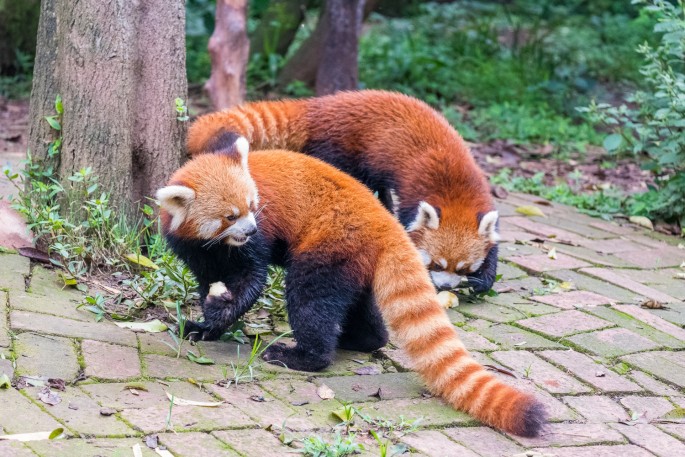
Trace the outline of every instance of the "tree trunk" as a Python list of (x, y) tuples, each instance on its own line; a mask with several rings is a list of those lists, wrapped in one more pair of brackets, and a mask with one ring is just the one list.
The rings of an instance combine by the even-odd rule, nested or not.
[(250, 56), (257, 54), (265, 55), (272, 54), (285, 55), (297, 33), (299, 27), (304, 17), (307, 5), (311, 2), (308, 0), (272, 0), (267, 8), (262, 15), (260, 23), (252, 35), (250, 41)]
[[(357, 60), (359, 35), (363, 21), (373, 10), (379, 0), (332, 0), (327, 2), (322, 10), (316, 27), (310, 36), (303, 42), (295, 53), (285, 64), (278, 77), (279, 86), (284, 87), (294, 81), (301, 81), (311, 87), (317, 86), (317, 94), (319, 93), (317, 80), (319, 70), (324, 54), (328, 55), (327, 61), (334, 63), (335, 69), (323, 69), (322, 78), (328, 80), (336, 77), (335, 73), (341, 70), (341, 66), (337, 62), (341, 55), (344, 62), (353, 64), (353, 68), (342, 68), (341, 80), (347, 79), (346, 87), (354, 79), (354, 85), (345, 89), (357, 88), (358, 64)], [(333, 22), (343, 21), (343, 23), (335, 25), (328, 16), (332, 11), (335, 16)], [(344, 46), (344, 51), (335, 46)], [(329, 33), (334, 26), (333, 36)], [(328, 45), (328, 52), (324, 51)]]
[(104, 2), (100, 0), (81, 0), (76, 7), (70, 0), (42, 0), (30, 114), (29, 148), (35, 158), (45, 159), (47, 155), (46, 145), (56, 136), (43, 117), (54, 114), (54, 100), (58, 94), (62, 96), (64, 109), (62, 117), (62, 146), (58, 168), (59, 176), (64, 180), (82, 167), (91, 167), (105, 190), (111, 191), (114, 204), (131, 213), (134, 205), (163, 185), (174, 170), (180, 166), (183, 156), (186, 125), (177, 119), (174, 99), (187, 97), (187, 84), (185, 70), (185, 9), (183, 0), (156, 0)]
[(216, 110), (221, 110), (241, 103), (245, 100), (246, 88), (246, 71), (249, 53), (249, 41), (247, 35), (247, 0), (217, 0), (215, 28), (209, 42), (208, 47), (212, 63), (211, 77), (204, 86)]
[(324, 38), (323, 48), (316, 78), (316, 94), (320, 96), (343, 90), (352, 90), (357, 88), (358, 76), (358, 40), (362, 25), (365, 0), (327, 0), (324, 9), (324, 21), (328, 23), (327, 32)]

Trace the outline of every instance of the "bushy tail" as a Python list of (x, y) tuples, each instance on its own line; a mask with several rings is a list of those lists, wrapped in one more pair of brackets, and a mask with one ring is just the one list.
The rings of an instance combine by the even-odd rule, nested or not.
[(306, 108), (306, 100), (290, 100), (288, 101), (277, 101), (248, 103), (222, 111), (211, 113), (201, 116), (191, 124), (188, 134), (187, 146), (188, 152), (191, 156), (231, 146), (223, 143), (234, 141), (238, 136), (243, 136), (248, 139), (252, 150), (263, 149), (278, 149), (301, 150), (306, 140), (306, 129), (304, 125), (304, 112)]
[(484, 423), (514, 434), (524, 436), (537, 436), (545, 422), (545, 408), (531, 395), (523, 393), (502, 382), (471, 357), (460, 340), (453, 325), (437, 300), (435, 291), (427, 275), (419, 272), (424, 270), (414, 249), (391, 249), (382, 254), (377, 265), (373, 287), (375, 298), (380, 310), (396, 341), (409, 357), (412, 368), (420, 374), (432, 392), (440, 396), (454, 407), (467, 412)]

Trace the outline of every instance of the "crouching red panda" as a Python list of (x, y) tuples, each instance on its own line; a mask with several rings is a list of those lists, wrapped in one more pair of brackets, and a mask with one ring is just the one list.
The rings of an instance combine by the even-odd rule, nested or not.
[(239, 139), (232, 150), (198, 156), (174, 173), (167, 187), (158, 190), (163, 230), (172, 249), (194, 271), (200, 285), (204, 322), (187, 322), (185, 331), (200, 339), (216, 339), (256, 302), (265, 284), (268, 263), (280, 264), (286, 268), (286, 294), (288, 317), (297, 344), (292, 347), (277, 343), (265, 350), (264, 359), (296, 370), (319, 371), (331, 363), (336, 347), (369, 352), (383, 347), (388, 340), (387, 324), (396, 342), (407, 352), (413, 368), (421, 375), (431, 391), (485, 423), (518, 435), (535, 436), (544, 423), (544, 409), (534, 398), (503, 383), (470, 357), (438, 300), (422, 259), (399, 223), (387, 212), (369, 190), (351, 177), (318, 160), (301, 154), (283, 151), (260, 151), (247, 154), (247, 140)]
[(419, 250), (437, 289), (452, 289), (468, 277), (468, 283), (477, 293), (489, 290), (496, 279), (498, 234), (495, 228), (498, 219), (487, 180), (461, 137), (438, 112), (417, 99), (397, 93), (369, 90), (346, 92), (312, 99), (256, 102), (199, 117), (189, 128), (188, 151), (193, 156), (224, 148), (241, 135), (248, 139), (253, 149), (283, 148), (302, 152), (322, 160), (351, 175), (379, 194), (380, 199), (389, 210), (395, 211), (391, 191), (395, 192), (399, 203), (395, 212)]

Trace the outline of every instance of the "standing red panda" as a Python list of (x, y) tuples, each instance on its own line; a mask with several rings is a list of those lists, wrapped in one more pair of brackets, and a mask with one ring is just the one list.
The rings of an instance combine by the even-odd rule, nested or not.
[(330, 364), (337, 347), (370, 352), (384, 346), (389, 338), (384, 322), (431, 390), (456, 408), (466, 411), (483, 422), (518, 435), (535, 436), (544, 424), (544, 409), (533, 397), (506, 385), (469, 356), (437, 298), (421, 257), (396, 219), (391, 216), (369, 190), (351, 177), (314, 158), (288, 151), (260, 151), (247, 154), (248, 142), (241, 137), (230, 151), (201, 155), (188, 162), (172, 176), (168, 186), (157, 191), (164, 233), (172, 249), (186, 262), (198, 279), (203, 303), (204, 322), (187, 322), (185, 331), (201, 339), (215, 339), (255, 303), (265, 284), (268, 263), (279, 264), (286, 268), (286, 296), (288, 316), (297, 343), (293, 348), (280, 343), (268, 347), (263, 356), (267, 361), (300, 370), (318, 371)]
[(394, 191), (399, 201), (396, 213), (418, 248), (436, 286), (440, 289), (453, 289), (466, 276), (476, 292), (488, 291), (495, 281), (497, 264), (498, 214), (495, 210), (487, 179), (474, 160), (462, 138), (439, 113), (417, 99), (397, 93), (370, 91), (342, 92), (334, 95), (311, 99), (249, 103), (235, 108), (202, 116), (190, 126), (187, 149), (192, 156), (228, 147), (240, 136), (247, 137), (253, 149), (283, 148), (299, 151), (323, 160), (351, 175), (379, 194), (380, 199), (389, 210), (394, 210), (390, 190)]

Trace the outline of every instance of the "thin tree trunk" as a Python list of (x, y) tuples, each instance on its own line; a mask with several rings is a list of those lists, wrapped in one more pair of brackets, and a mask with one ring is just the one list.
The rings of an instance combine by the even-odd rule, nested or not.
[(222, 110), (241, 103), (245, 100), (246, 88), (246, 71), (249, 53), (249, 41), (247, 35), (247, 0), (217, 0), (215, 28), (209, 42), (208, 47), (212, 63), (211, 77), (204, 86), (216, 110)]
[(329, 25), (325, 38), (316, 80), (316, 95), (326, 95), (342, 90), (352, 90), (357, 88), (358, 76), (358, 41), (363, 19), (364, 6), (365, 0), (327, 0), (324, 12), (324, 19)]
[[(329, 37), (333, 40), (328, 52), (328, 61), (335, 63), (340, 55), (347, 62), (351, 61), (350, 54), (352, 47), (354, 55), (353, 69), (343, 69), (343, 74), (354, 73), (354, 87), (344, 87), (347, 89), (356, 88), (357, 70), (358, 43), (361, 26), (364, 20), (372, 11), (378, 0), (331, 0), (327, 2), (322, 10), (316, 27), (310, 36), (303, 42), (295, 53), (285, 64), (278, 77), (279, 86), (284, 87), (294, 81), (301, 81), (311, 87), (317, 85), (318, 74), (324, 56)], [(327, 17), (329, 9), (334, 6), (336, 13), (353, 16), (343, 20), (347, 25), (335, 27), (334, 36), (342, 33), (344, 37), (331, 37), (330, 32), (333, 25)], [(336, 63), (335, 69), (323, 70), (322, 78), (327, 79), (336, 75), (332, 74), (340, 69)], [(346, 28), (350, 22), (356, 24), (351, 28)], [(351, 30), (355, 30), (355, 36), (351, 37)], [(344, 50), (335, 47), (343, 44)], [(345, 75), (340, 78), (345, 79)]]
[(115, 204), (129, 209), (164, 183), (182, 161), (186, 126), (177, 120), (174, 98), (186, 98), (184, 27), (185, 13), (183, 0), (146, 0), (142, 2), (103, 2), (99, 0), (82, 0), (77, 4), (68, 0), (43, 0), (41, 14), (30, 113), (31, 120), (29, 146), (35, 157), (43, 160), (47, 154), (46, 145), (55, 135), (44, 120), (44, 116), (54, 114), (54, 100), (58, 94), (62, 96), (64, 108), (62, 119), (62, 146), (58, 171), (62, 180), (84, 167), (92, 167), (103, 188), (111, 192)]

